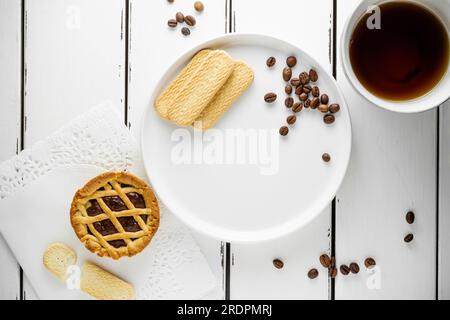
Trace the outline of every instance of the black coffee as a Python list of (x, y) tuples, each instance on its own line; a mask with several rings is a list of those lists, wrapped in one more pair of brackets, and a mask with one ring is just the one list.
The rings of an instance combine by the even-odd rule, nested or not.
[(361, 83), (373, 94), (385, 99), (394, 100), (410, 100), (421, 96), (432, 90), (446, 74), (449, 62), (449, 36), (445, 26), (437, 16), (425, 7), (408, 1), (391, 1), (379, 5), (381, 22), (380, 29), (372, 29), (368, 27), (366, 20), (370, 19), (368, 25), (373, 26), (373, 13), (366, 14), (355, 27), (350, 44), (350, 58), (354, 72)]

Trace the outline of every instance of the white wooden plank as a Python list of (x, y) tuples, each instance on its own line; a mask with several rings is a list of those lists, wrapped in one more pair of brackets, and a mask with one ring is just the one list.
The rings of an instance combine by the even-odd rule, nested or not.
[[(35, 141), (43, 138), (86, 110), (102, 102), (111, 101), (123, 112), (125, 108), (124, 104), (125, 86), (124, 70), (125, 62), (124, 22), (125, 2), (121, 0), (41, 0), (39, 1), (26, 1), (26, 18), (25, 43), (26, 85), (25, 112), (26, 118), (25, 145), (29, 148)], [(24, 283), (24, 296), (28, 298), (36, 297), (25, 278)]]
[[(0, 0), (0, 41), (2, 48), (0, 51), (0, 155), (0, 162), (14, 156), (20, 144), (21, 91), (21, 13), (21, 1), (17, 0)], [(20, 296), (20, 276), (18, 264), (3, 238), (0, 235), (0, 259), (1, 263), (0, 282), (0, 300), (11, 299), (18, 299)]]
[(440, 189), (439, 200), (440, 198), (439, 211), (439, 236), (438, 240), (439, 252), (439, 258), (438, 269), (439, 273), (438, 290), (438, 298), (441, 300), (450, 300), (450, 236), (449, 232), (450, 228), (450, 148), (450, 101), (449, 101), (441, 107), (440, 116), (440, 168), (439, 173)]
[[(319, 255), (330, 252), (330, 233), (331, 211), (329, 207), (314, 221), (303, 229), (285, 238), (267, 243), (251, 245), (231, 244), (232, 255), (233, 259), (232, 263), (230, 283), (232, 299), (325, 299), (329, 298), (328, 276), (319, 267)], [(232, 0), (232, 6), (235, 17), (234, 24), (237, 32), (253, 32), (277, 36), (294, 44), (305, 50), (316, 58), (325, 68), (331, 72), (330, 52), (330, 31), (332, 26), (331, 19), (333, 5), (331, 1), (315, 1), (301, 0), (297, 1), (283, 0), (274, 1), (270, 0), (262, 0), (257, 2), (242, 0)], [(320, 277), (314, 281), (308, 280), (307, 273), (312, 266), (320, 269)], [(281, 258), (285, 263), (283, 270), (278, 270), (273, 267), (272, 262), (274, 258)]]
[[(338, 277), (336, 281), (336, 299), (434, 299), (436, 291), (436, 148), (437, 141), (436, 111), (412, 115), (391, 113), (377, 108), (366, 101), (357, 94), (346, 79), (341, 66), (338, 70), (338, 82), (343, 90), (351, 111), (353, 126), (353, 153), (347, 177), (337, 197), (336, 248), (338, 264), (356, 261), (361, 265), (366, 257), (371, 256), (377, 261), (380, 270), (374, 275), (369, 275), (363, 267), (358, 276)], [(340, 35), (345, 21), (359, 2), (358, 0), (338, 1), (338, 35)], [(416, 214), (416, 221), (413, 226), (406, 224), (405, 215), (408, 210), (413, 210)], [(411, 244), (404, 243), (403, 237), (410, 232), (416, 236)]]
[[(129, 58), (128, 111), (128, 121), (132, 132), (139, 140), (141, 128), (142, 117), (146, 109), (152, 107), (151, 97), (152, 89), (165, 71), (183, 52), (208, 39), (225, 33), (226, 0), (203, 0), (205, 7), (203, 14), (196, 14), (193, 7), (193, 1), (176, 1), (172, 4), (165, 1), (130, 0)], [(222, 266), (221, 247), (220, 242), (198, 234), (193, 234), (206, 257), (218, 281), (218, 290), (207, 298), (223, 298), (222, 284), (223, 272)], [(180, 34), (181, 27), (171, 31), (167, 26), (167, 20), (174, 17), (179, 10), (185, 14), (193, 14), (197, 19), (197, 24), (188, 38)]]

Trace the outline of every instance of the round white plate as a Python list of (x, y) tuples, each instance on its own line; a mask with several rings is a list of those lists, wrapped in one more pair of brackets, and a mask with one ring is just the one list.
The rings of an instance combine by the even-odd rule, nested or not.
[[(304, 226), (323, 211), (335, 195), (345, 175), (351, 152), (351, 123), (346, 103), (334, 80), (315, 60), (302, 50), (286, 42), (267, 36), (251, 34), (231, 34), (214, 39), (194, 48), (179, 58), (169, 69), (158, 84), (153, 93), (151, 104), (143, 120), (142, 145), (144, 164), (152, 185), (159, 197), (171, 211), (189, 226), (203, 233), (225, 241), (252, 242), (267, 240), (283, 236)], [(255, 80), (250, 89), (238, 100), (213, 129), (203, 136), (191, 128), (180, 128), (169, 122), (160, 118), (153, 106), (155, 99), (198, 51), (203, 48), (224, 49), (235, 59), (245, 60), (255, 72)], [(333, 125), (324, 125), (323, 114), (316, 110), (304, 110), (298, 114), (298, 120), (287, 137), (281, 137), (278, 133), (279, 128), (286, 124), (286, 118), (293, 113), (284, 106), (284, 82), (281, 75), (288, 55), (295, 55), (299, 61), (293, 72), (297, 75), (304, 70), (317, 69), (319, 76), (318, 84), (322, 92), (329, 94), (331, 103), (340, 103), (341, 109)], [(270, 91), (278, 93), (278, 102), (269, 105), (264, 102), (263, 96)], [(269, 56), (277, 57), (277, 65), (270, 69), (266, 67), (266, 61)], [(329, 164), (321, 161), (324, 152), (331, 154), (332, 160)]]

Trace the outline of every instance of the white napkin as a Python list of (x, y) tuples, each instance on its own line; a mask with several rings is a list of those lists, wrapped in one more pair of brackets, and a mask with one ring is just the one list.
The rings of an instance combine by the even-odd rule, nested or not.
[(160, 202), (161, 210), (161, 225), (155, 237), (146, 249), (134, 258), (123, 258), (118, 261), (98, 257), (84, 248), (72, 229), (69, 217), (69, 210), (73, 195), (85, 182), (98, 174), (107, 170), (127, 170), (141, 177), (145, 176), (137, 148), (127, 128), (123, 125), (117, 112), (110, 105), (103, 105), (93, 109), (56, 133), (15, 157), (0, 164), (0, 230), (27, 275), (40, 298), (47, 299), (81, 299), (89, 297), (75, 289), (71, 289), (48, 272), (42, 264), (42, 255), (46, 247), (53, 242), (63, 242), (77, 251), (79, 267), (86, 260), (93, 262), (134, 285), (138, 299), (198, 299), (215, 289), (216, 281), (206, 261), (189, 233)]

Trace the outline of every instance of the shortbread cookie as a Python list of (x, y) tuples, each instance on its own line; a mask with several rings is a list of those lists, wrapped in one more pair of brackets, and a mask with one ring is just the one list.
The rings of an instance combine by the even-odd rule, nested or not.
[(198, 68), (203, 62), (207, 56), (212, 50), (204, 49), (199, 52), (194, 56), (190, 62), (181, 72), (163, 93), (157, 98), (155, 103), (155, 107), (157, 111), (161, 117), (167, 119), (168, 111), (173, 102), (179, 94), (184, 84), (188, 82)]
[(66, 274), (67, 270), (70, 266), (75, 265), (77, 260), (77, 256), (75, 252), (70, 248), (64, 244), (60, 243), (52, 243), (45, 251), (43, 257), (43, 263), (46, 268), (57, 277), (62, 281), (66, 281)]
[(99, 267), (89, 262), (85, 262), (82, 267), (82, 272), (80, 284), (80, 289), (84, 292), (99, 300), (130, 300), (134, 299), (134, 289), (132, 285)]
[(195, 71), (192, 77), (187, 81), (173, 101), (168, 110), (168, 118), (179, 126), (188, 126), (192, 124), (211, 101), (217, 93), (222, 87), (230, 76), (234, 69), (234, 62), (230, 56), (225, 52), (221, 50), (216, 50), (210, 52), (202, 63)]
[(209, 104), (202, 112), (196, 121), (201, 122), (203, 130), (207, 130), (213, 127), (222, 116), (232, 105), (248, 88), (252, 83), (254, 79), (254, 74), (251, 68), (245, 63), (241, 61), (236, 61), (233, 72), (224, 85)]

